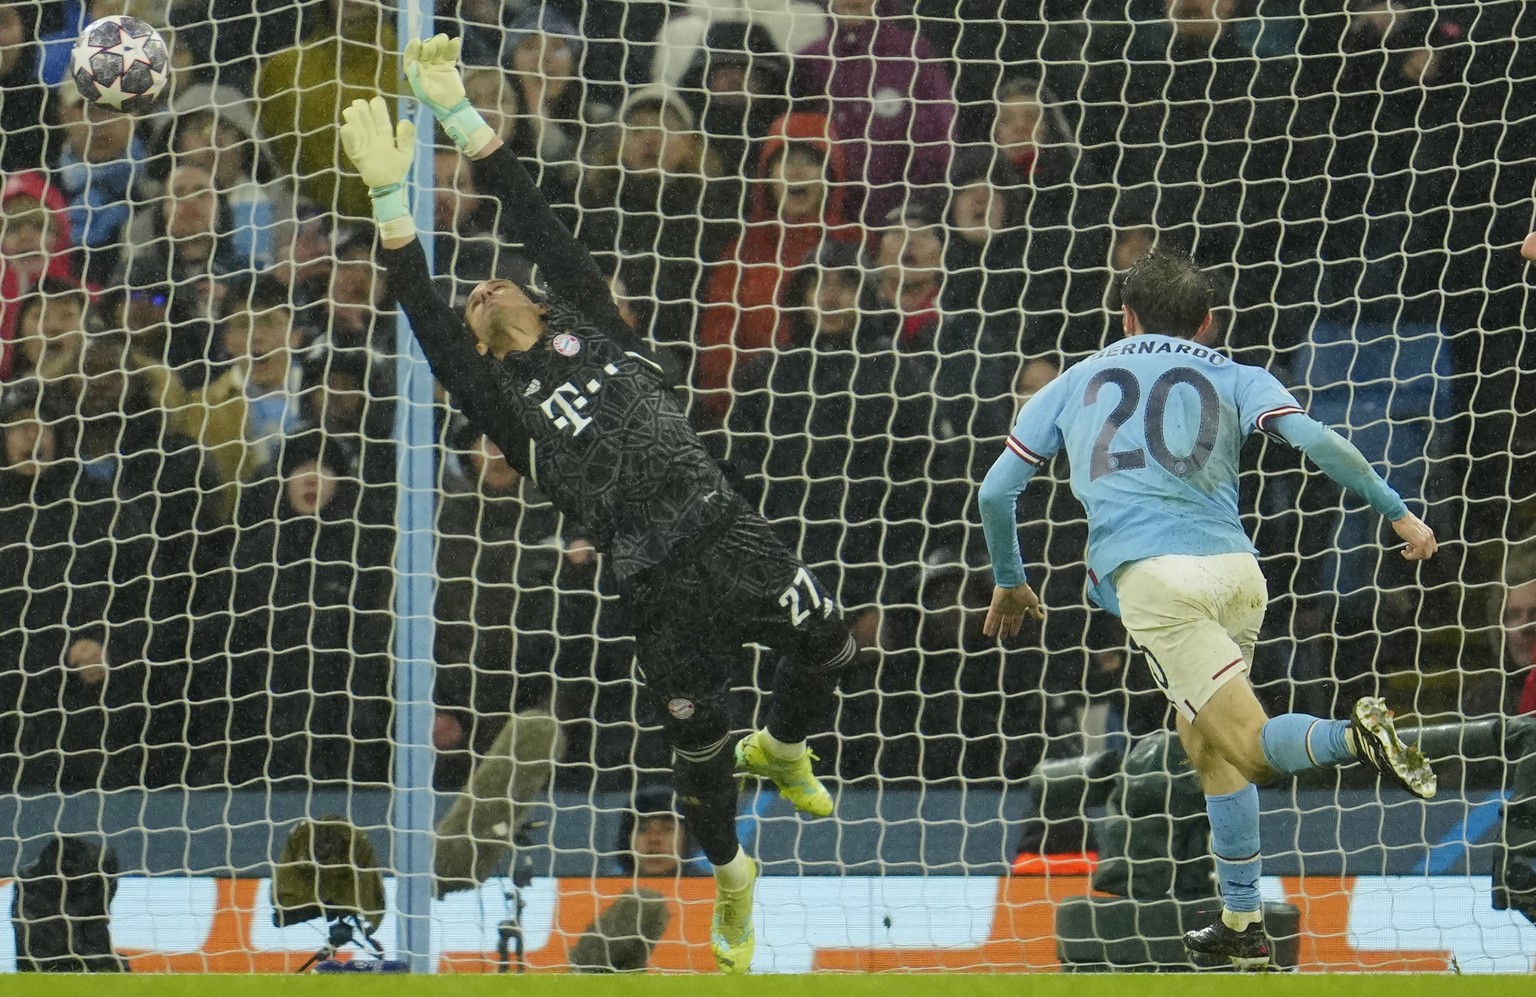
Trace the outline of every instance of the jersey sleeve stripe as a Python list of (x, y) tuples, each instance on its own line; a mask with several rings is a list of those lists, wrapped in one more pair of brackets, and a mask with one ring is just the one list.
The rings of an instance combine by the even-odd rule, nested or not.
[(1303, 410), (1295, 406), (1282, 406), (1263, 413), (1256, 418), (1256, 425), (1259, 430), (1267, 432), (1266, 422), (1272, 418), (1290, 414), (1303, 414)]
[(1043, 466), (1046, 462), (1044, 458), (1030, 450), (1014, 437), (1010, 435), (1006, 442), (1008, 449), (1016, 455), (1027, 462), (1036, 466)]
[(640, 353), (635, 351), (625, 351), (626, 355), (644, 364), (659, 374), (665, 374), (664, 369), (657, 363), (651, 359)]

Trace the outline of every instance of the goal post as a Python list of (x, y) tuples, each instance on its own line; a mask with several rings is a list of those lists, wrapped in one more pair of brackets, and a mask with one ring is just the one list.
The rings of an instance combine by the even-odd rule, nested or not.
[[(435, 971), (430, 958), (433, 836), (436, 808), (433, 796), (433, 614), (435, 603), (434, 525), (436, 518), (433, 411), (435, 403), (432, 374), (408, 321), (402, 319), (395, 338), (397, 404), (394, 438), (406, 444), (398, 450), (396, 574), (395, 745), (392, 838), (395, 845), (396, 911), (400, 926), (399, 949), (414, 974)], [(428, 35), (433, 27), (432, 13), (421, 0), (397, 0), (397, 32), (403, 38)], [(418, 134), (429, 134), (435, 125), (430, 110), (419, 103), (401, 100), (394, 111), (399, 118), (414, 117)], [(419, 231), (433, 230), (433, 202), (418, 183), (414, 220)], [(416, 178), (433, 177), (435, 165), (430, 146), (419, 145), (414, 170)], [(434, 246), (425, 247), (429, 264), (434, 261)]]

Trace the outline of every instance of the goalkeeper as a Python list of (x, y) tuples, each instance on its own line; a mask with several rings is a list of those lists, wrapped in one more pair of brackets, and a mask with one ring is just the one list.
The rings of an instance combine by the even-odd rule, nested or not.
[(1437, 777), (1417, 750), (1401, 744), (1383, 701), (1369, 696), (1356, 703), (1351, 720), (1327, 720), (1297, 713), (1268, 718), (1246, 679), (1267, 599), (1264, 577), (1238, 515), (1238, 457), (1243, 440), (1257, 428), (1304, 452), (1333, 480), (1367, 498), (1406, 543), (1407, 560), (1425, 560), (1437, 550), (1434, 534), (1344, 438), (1309, 417), (1274, 376), (1197, 344), (1212, 328), (1213, 283), (1187, 259), (1156, 248), (1126, 272), (1122, 285), (1126, 339), (1086, 359), (1038, 392), (1021, 410), (1013, 433), (981, 486), (979, 500), (997, 587), (983, 632), (1015, 636), (1025, 617), (1043, 618), (1043, 611), (1025, 576), (1016, 527), (1016, 501), (1035, 470), (1064, 447), (1070, 457), (1072, 490), (1086, 508), (1089, 526), (1088, 572), (1094, 601), (1117, 615), (1144, 652), (1155, 680), (1176, 708), (1178, 733), (1206, 794), (1223, 914), (1213, 925), (1185, 934), (1184, 944), (1198, 962), (1256, 967), (1270, 962), (1260, 900), (1259, 784), (1289, 773), (1362, 761), (1423, 799), (1434, 796)]
[[(818, 817), (832, 813), (832, 799), (813, 773), (805, 738), (831, 725), (838, 674), (851, 663), (857, 650), (830, 595), (735, 490), (693, 432), (660, 367), (619, 315), (597, 265), (552, 213), (527, 171), (469, 103), (456, 66), (460, 41), (442, 35), (407, 44), (404, 63), (410, 85), (477, 170), (480, 189), (500, 199), (505, 216), (516, 220), (526, 253), (549, 283), (546, 290), (493, 278), (474, 287), (461, 317), (438, 296), (408, 208), (404, 185), (414, 154), (414, 127), (404, 121), (393, 127), (382, 97), (344, 109), (341, 142), (368, 187), (382, 246), (380, 261), (435, 374), (468, 419), (607, 555), (634, 631), (639, 667), (673, 749), (675, 788), (690, 830), (714, 868), (717, 886), (711, 945), (722, 972), (746, 973), (754, 946), (751, 911), (756, 868), (736, 840), (737, 771), (772, 780), (796, 808)], [(745, 642), (764, 643), (779, 654), (767, 724), (731, 747), (727, 692)]]

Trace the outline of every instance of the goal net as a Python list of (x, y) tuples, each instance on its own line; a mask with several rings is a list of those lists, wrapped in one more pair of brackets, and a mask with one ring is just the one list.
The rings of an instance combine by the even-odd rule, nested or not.
[[(296, 971), (313, 955), (397, 959), (415, 971), (708, 971), (713, 882), (676, 814), (657, 705), (636, 682), (631, 641), (603, 555), (436, 390), (377, 264), (367, 192), (338, 146), (341, 107), (379, 93), (421, 126), (412, 202), (443, 293), (459, 308), (479, 280), (532, 278), (518, 227), (413, 99), (401, 72), (404, 42), (433, 29), (462, 37), (467, 92), (607, 275), (624, 316), (653, 344), (711, 452), (836, 596), (863, 652), (841, 681), (835, 732), (812, 739), (838, 815), (812, 822), (752, 782), (742, 792), (738, 833), (765, 873), (757, 888), (755, 971), (1019, 971), (1184, 965), (1178, 935), (1216, 910), (1202, 797), (1170, 735), (1172, 715), (1117, 620), (1086, 602), (1085, 519), (1058, 460), (1020, 502), (1021, 544), (1047, 620), (1002, 644), (980, 634), (993, 583), (973, 494), (1029, 395), (1121, 334), (1115, 277), (1155, 244), (1187, 248), (1221, 285), (1213, 343), (1280, 376), (1315, 417), (1342, 430), (1442, 538), (1432, 562), (1405, 563), (1378, 517), (1275, 441), (1244, 450), (1242, 505), (1271, 594), (1250, 678), (1267, 710), (1343, 717), (1359, 695), (1383, 695), (1438, 762), (1441, 796), (1425, 805), (1352, 769), (1263, 788), (1264, 895), (1281, 959), (1306, 971), (1532, 971), (1536, 933), (1536, 730), (1536, 530), (1536, 370), (1526, 338), (1534, 300), (1518, 243), (1536, 224), (1536, 14), (1524, 3), (1272, 0), (465, 0), (426, 11), (367, 0), (58, 0), (0, 6), (0, 787), (0, 910), (16, 900), (17, 934), (0, 931), (0, 972), (103, 947), (47, 909), (48, 878), (112, 872), (110, 943), (137, 972)], [(70, 51), (85, 22), (120, 13), (147, 20), (171, 46), (170, 82), (153, 111), (129, 116), (86, 105), (71, 79)], [(735, 726), (760, 719), (772, 658), (748, 648), (732, 666)]]

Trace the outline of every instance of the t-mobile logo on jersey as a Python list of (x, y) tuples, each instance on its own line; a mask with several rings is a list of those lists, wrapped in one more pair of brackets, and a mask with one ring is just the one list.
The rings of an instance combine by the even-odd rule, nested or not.
[[(573, 436), (578, 435), (592, 423), (593, 419), (582, 414), (582, 410), (587, 409), (592, 398), (601, 387), (603, 383), (594, 377), (583, 386), (571, 381), (560, 385), (540, 405), (541, 411), (552, 420), (556, 428), (561, 430), (570, 429)], [(619, 371), (615, 364), (609, 363), (603, 368), (605, 373), (615, 374)]]
[[(552, 419), (556, 428), (563, 430), (570, 428), (573, 435), (578, 435), (592, 423), (591, 418), (581, 415), (579, 411), (588, 407), (589, 399), (577, 385), (570, 381), (555, 388), (551, 395), (541, 404), (541, 409), (547, 417)], [(595, 380), (589, 383), (594, 391), (600, 385)], [(560, 414), (555, 414), (558, 407)]]

